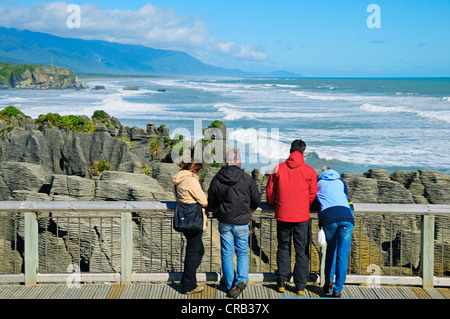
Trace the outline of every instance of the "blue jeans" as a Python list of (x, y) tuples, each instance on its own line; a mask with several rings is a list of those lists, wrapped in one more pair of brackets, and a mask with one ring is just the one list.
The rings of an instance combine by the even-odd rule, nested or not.
[[(225, 283), (228, 290), (240, 282), (245, 281), (248, 283), (249, 279), (249, 264), (248, 247), (249, 225), (240, 225), (228, 224), (219, 222), (219, 229), (221, 245), (221, 252), (222, 272), (225, 279)], [(237, 269), (235, 270), (233, 257), (236, 250), (237, 262)]]
[(345, 282), (348, 265), (348, 258), (350, 251), (351, 241), (353, 228), (353, 224), (349, 222), (337, 222), (324, 226), (323, 229), (325, 233), (327, 244), (325, 266), (325, 281), (328, 283), (333, 283), (333, 278), (336, 276), (333, 289), (333, 293), (337, 294), (341, 293)]

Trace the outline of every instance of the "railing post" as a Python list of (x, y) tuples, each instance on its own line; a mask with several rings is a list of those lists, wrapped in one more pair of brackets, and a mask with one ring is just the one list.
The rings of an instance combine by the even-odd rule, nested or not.
[(132, 240), (132, 212), (122, 212), (121, 215), (121, 284), (130, 284), (132, 280), (132, 263), (133, 259)]
[(25, 238), (24, 259), (25, 265), (24, 269), (25, 285), (35, 285), (37, 281), (36, 277), (38, 265), (38, 225), (35, 212), (24, 212), (25, 234), (24, 233)]
[(434, 284), (434, 243), (435, 221), (435, 215), (424, 214), (422, 218), (421, 241), (421, 260), (420, 260), (422, 275), (422, 282), (423, 288), (432, 288)]

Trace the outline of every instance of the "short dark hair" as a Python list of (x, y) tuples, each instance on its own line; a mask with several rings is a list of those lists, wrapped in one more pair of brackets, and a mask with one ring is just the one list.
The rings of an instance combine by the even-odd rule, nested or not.
[(290, 152), (291, 153), (293, 153), (295, 151), (300, 151), (298, 152), (303, 153), (305, 151), (306, 147), (306, 145), (304, 141), (300, 140), (294, 140), (291, 145)]

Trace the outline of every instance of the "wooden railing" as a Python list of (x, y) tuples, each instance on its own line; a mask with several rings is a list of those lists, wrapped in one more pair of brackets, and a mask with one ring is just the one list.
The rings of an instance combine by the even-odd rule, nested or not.
[[(23, 220), (23, 265), (20, 272), (14, 273), (0, 273), (0, 282), (23, 282), (28, 285), (40, 282), (69, 281), (75, 277), (79, 281), (120, 281), (123, 285), (136, 281), (149, 281), (176, 280), (180, 278), (180, 272), (153, 272), (145, 273), (133, 271), (133, 237), (133, 213), (165, 213), (173, 211), (176, 202), (165, 202), (107, 201), (103, 202), (87, 201), (2, 201), (0, 207), (1, 219), (11, 218)], [(85, 273), (78, 270), (76, 274), (72, 272), (42, 273), (38, 271), (39, 261), (39, 233), (40, 229), (38, 225), (39, 214), (50, 213), (58, 213), (62, 219), (65, 213), (70, 213), (72, 218), (83, 218), (72, 214), (77, 213), (109, 213), (110, 218), (120, 219), (120, 271)], [(347, 283), (366, 283), (375, 281), (381, 284), (404, 284), (421, 285), (425, 288), (436, 286), (450, 286), (450, 279), (444, 275), (435, 277), (435, 226), (438, 221), (442, 223), (441, 228), (448, 229), (450, 217), (450, 205), (369, 204), (361, 203), (354, 203), (355, 220), (364, 215), (380, 215), (393, 217), (403, 215), (420, 216), (420, 271), (419, 276), (412, 274), (408, 276), (383, 275), (375, 278), (376, 274), (348, 274)], [(254, 281), (275, 280), (271, 260), (271, 266), (269, 272), (260, 271), (251, 274), (250, 279)], [(220, 276), (220, 269), (211, 269), (198, 275), (201, 280), (218, 280)], [(442, 231), (442, 265), (447, 254), (445, 245), (448, 241), (448, 232)], [(262, 202), (259, 212), (268, 215), (273, 212), (273, 208)], [(323, 282), (323, 267), (320, 266), (316, 277), (318, 281)], [(161, 232), (161, 242), (171, 240)], [(319, 251), (321, 266), (325, 254)], [(268, 238), (269, 242), (276, 241), (276, 234), (273, 238)], [(8, 262), (8, 256), (3, 256), (4, 262)], [(441, 275), (449, 272), (442, 268)], [(111, 228), (110, 235), (112, 240), (114, 232)], [(170, 219), (170, 214), (163, 218)], [(47, 215), (47, 219), (55, 218)], [(16, 238), (22, 235), (15, 234)]]

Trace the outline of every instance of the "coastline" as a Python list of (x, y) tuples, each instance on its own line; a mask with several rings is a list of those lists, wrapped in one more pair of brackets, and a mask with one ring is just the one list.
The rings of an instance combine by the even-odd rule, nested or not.
[[(415, 80), (394, 80), (386, 82), (369, 78), (362, 82), (351, 79), (286, 79), (282, 78), (242, 79), (168, 77), (150, 78), (101, 78), (89, 80), (89, 90), (44, 91), (10, 90), (3, 91), (0, 100), (3, 105), (15, 105), (36, 119), (41, 113), (59, 112), (63, 115), (76, 114), (91, 114), (95, 110), (104, 110), (118, 118), (124, 126), (146, 128), (147, 123), (169, 127), (172, 133), (184, 128), (186, 132), (181, 134), (192, 140), (195, 133), (195, 122), (201, 119), (203, 127), (218, 119), (226, 123), (229, 132), (234, 131), (229, 136), (230, 143), (242, 149), (247, 148), (250, 155), (259, 157), (256, 161), (243, 163), (245, 169), (262, 168), (264, 161), (283, 161), (288, 156), (289, 144), (294, 138), (301, 138), (307, 143), (306, 160), (314, 167), (331, 166), (340, 172), (352, 172), (362, 174), (370, 168), (386, 168), (392, 173), (396, 170), (411, 170), (428, 169), (450, 173), (449, 162), (444, 160), (449, 151), (442, 146), (448, 139), (448, 92), (440, 81), (429, 81), (427, 86), (419, 86)], [(279, 138), (266, 139), (273, 130), (278, 130)], [(139, 87), (139, 90), (123, 90), (124, 87)], [(394, 81), (398, 86), (389, 86)], [(94, 90), (96, 86), (106, 88)]]

